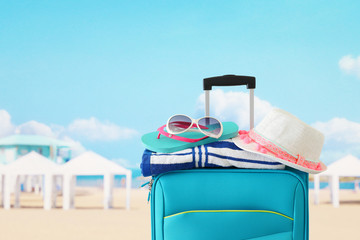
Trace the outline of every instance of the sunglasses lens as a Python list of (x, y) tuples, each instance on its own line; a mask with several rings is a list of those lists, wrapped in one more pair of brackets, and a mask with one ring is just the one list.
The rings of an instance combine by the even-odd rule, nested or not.
[(176, 116), (171, 117), (168, 122), (168, 127), (170, 131), (174, 133), (178, 133), (182, 132), (190, 127), (192, 123), (192, 120), (188, 117), (184, 115), (174, 115)]
[(221, 130), (221, 125), (219, 121), (213, 118), (209, 117), (205, 117), (201, 119), (200, 119), (198, 123), (199, 126), (202, 131), (205, 132), (209, 133), (211, 137), (211, 135), (215, 136), (219, 134)]

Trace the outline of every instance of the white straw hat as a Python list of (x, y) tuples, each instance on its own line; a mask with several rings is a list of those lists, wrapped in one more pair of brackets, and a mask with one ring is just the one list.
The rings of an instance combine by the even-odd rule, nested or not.
[(292, 114), (280, 109), (273, 109), (255, 128), (248, 131), (240, 131), (238, 136), (233, 139), (234, 143), (239, 147), (245, 150), (263, 155), (272, 158), (281, 163), (305, 172), (316, 174), (326, 170), (326, 166), (319, 160), (324, 141), (324, 135), (317, 130), (303, 122)]

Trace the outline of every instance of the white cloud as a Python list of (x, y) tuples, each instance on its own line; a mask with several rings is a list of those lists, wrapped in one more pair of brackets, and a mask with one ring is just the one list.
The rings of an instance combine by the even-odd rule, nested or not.
[(27, 122), (16, 127), (16, 132), (23, 134), (35, 135), (39, 135), (49, 137), (55, 138), (57, 137), (56, 135), (50, 127), (42, 123), (33, 120), (28, 122)]
[(330, 163), (337, 160), (345, 155), (350, 154), (360, 157), (360, 123), (350, 121), (344, 118), (334, 118), (326, 122), (317, 122), (311, 125), (322, 132), (325, 136), (325, 142), (321, 157), (322, 160), (326, 163)]
[[(139, 133), (135, 130), (118, 126), (118, 125), (108, 122), (101, 122), (93, 117), (89, 119), (78, 119), (73, 121), (69, 126), (65, 126), (53, 124), (49, 125), (33, 120), (24, 123), (17, 126), (12, 123), (10, 114), (5, 110), (0, 110), (0, 138), (14, 134), (37, 135), (55, 138), (64, 141), (70, 146), (71, 152), (71, 157), (76, 157), (87, 150), (79, 140), (90, 140), (107, 141), (128, 139), (138, 135)], [(126, 168), (139, 168), (139, 163), (135, 164), (125, 159), (114, 159), (113, 161)]]
[(69, 139), (79, 137), (85, 140), (93, 140), (108, 141), (129, 139), (139, 134), (136, 130), (119, 126), (113, 123), (107, 121), (103, 122), (100, 121), (94, 117), (87, 119), (76, 119), (68, 126), (64, 126), (53, 124), (49, 125), (33, 120), (24, 123), (17, 126), (11, 122), (11, 115), (5, 110), (0, 110), (0, 137), (4, 137), (15, 133), (24, 134), (30, 134), (51, 137), (60, 139), (67, 138)]
[(79, 141), (75, 141), (75, 140), (67, 136), (64, 136), (59, 139), (62, 140), (69, 144), (70, 148), (71, 148), (71, 152), (72, 156), (70, 157), (75, 157), (81, 154), (86, 151), (86, 149)]
[(91, 140), (96, 140), (109, 141), (116, 140), (129, 139), (139, 134), (137, 131), (133, 129), (121, 127), (113, 123), (109, 122), (101, 122), (93, 116), (89, 119), (77, 119), (72, 122), (69, 126), (67, 130), (70, 134), (76, 136), (85, 138)]
[(357, 76), (359, 79), (360, 77), (360, 56), (356, 57), (355, 58), (350, 55), (346, 55), (339, 60), (339, 66), (341, 70), (348, 74), (351, 74)]
[(319, 131), (323, 132), (325, 136), (325, 140), (328, 142), (333, 141), (340, 142), (348, 144), (359, 144), (360, 142), (360, 123), (350, 121), (344, 118), (334, 118), (327, 122), (317, 122), (313, 124), (313, 127), (317, 128)]
[[(225, 92), (220, 89), (217, 89), (210, 92), (210, 115), (222, 121), (232, 121), (238, 124), (240, 129), (249, 129), (249, 94), (242, 92), (232, 92), (234, 91)], [(271, 109), (274, 108), (268, 101), (262, 100), (255, 96), (254, 98), (255, 114), (254, 112), (255, 125), (260, 122)], [(203, 116), (205, 105), (205, 95), (203, 92), (198, 98), (197, 104), (198, 110)]]
[(45, 124), (32, 120), (28, 122), (21, 124), (17, 126), (12, 123), (10, 114), (5, 110), (0, 110), (0, 137), (5, 137), (16, 133), (18, 134), (33, 135), (37, 135), (49, 137), (54, 138), (65, 141), (69, 144), (72, 151), (72, 156), (76, 156), (80, 154), (86, 150), (84, 146), (78, 141), (73, 140), (71, 137), (67, 135), (64, 127), (56, 125), (49, 126)]
[(9, 113), (5, 110), (0, 109), (0, 137), (3, 137), (9, 135), (14, 132), (15, 128), (11, 121), (11, 117)]

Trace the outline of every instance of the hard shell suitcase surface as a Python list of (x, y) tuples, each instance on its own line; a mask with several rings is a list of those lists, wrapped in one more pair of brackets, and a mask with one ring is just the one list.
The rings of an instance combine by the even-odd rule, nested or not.
[[(308, 174), (289, 167), (284, 170), (233, 169), (217, 168), (219, 169), (196, 169), (167, 172), (154, 177), (151, 190), (151, 222), (152, 240), (241, 240), (308, 240), (309, 227), (308, 218)], [(213, 86), (225, 86), (246, 85), (250, 92), (250, 129), (254, 128), (254, 100), (255, 78), (247, 76), (226, 75), (222, 76), (204, 79), (205, 101), (206, 116), (209, 116), (209, 92)]]
[(191, 240), (206, 239), (210, 240), (221, 239), (236, 240), (244, 239), (265, 240), (276, 239), (281, 240), (290, 239), (299, 240), (308, 239), (308, 174), (290, 168), (285, 170), (226, 169), (199, 169), (175, 171), (158, 175), (154, 180), (151, 192), (151, 208), (152, 240), (178, 240), (182, 239)]

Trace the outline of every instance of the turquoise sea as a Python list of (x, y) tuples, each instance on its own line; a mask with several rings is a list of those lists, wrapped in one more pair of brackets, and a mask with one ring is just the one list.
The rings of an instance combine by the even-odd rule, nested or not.
[[(354, 189), (355, 187), (355, 186), (354, 182), (343, 182), (341, 183), (340, 184), (340, 189)], [(320, 185), (320, 189), (322, 189), (328, 187), (328, 183), (326, 182), (321, 182)], [(309, 182), (309, 188), (312, 189), (314, 188), (314, 184), (313, 182)]]
[[(76, 185), (78, 186), (87, 187), (89, 186), (102, 188), (103, 186), (103, 176), (99, 175), (100, 176), (77, 176)], [(143, 177), (142, 179), (141, 169), (131, 169), (132, 173), (132, 188), (137, 188), (141, 186), (145, 181)], [(115, 176), (115, 178), (114, 183), (115, 187), (124, 187), (125, 181), (125, 176), (123, 176), (117, 175), (119, 176)]]

